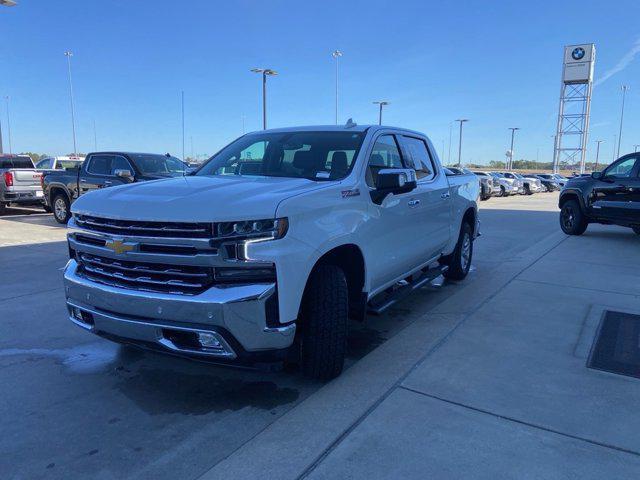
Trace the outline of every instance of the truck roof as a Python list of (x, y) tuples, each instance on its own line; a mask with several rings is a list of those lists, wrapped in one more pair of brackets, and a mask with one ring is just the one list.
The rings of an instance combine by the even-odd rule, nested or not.
[(283, 132), (316, 131), (343, 131), (364, 132), (368, 130), (379, 130), (390, 129), (403, 131), (421, 135), (425, 135), (423, 133), (416, 131), (400, 127), (372, 124), (365, 124), (363, 125), (356, 125), (352, 126), (342, 125), (321, 125), (299, 126), (286, 127), (249, 132), (247, 135), (258, 134), (267, 132)]

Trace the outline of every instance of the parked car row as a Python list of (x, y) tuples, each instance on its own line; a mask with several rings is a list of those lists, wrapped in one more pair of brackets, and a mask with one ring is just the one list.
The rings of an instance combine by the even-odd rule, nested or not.
[(183, 175), (193, 170), (184, 162), (170, 155), (121, 152), (93, 152), (84, 157), (74, 156), (44, 157), (35, 164), (28, 155), (0, 154), (0, 215), (9, 206), (41, 206), (47, 212), (53, 212), (57, 222), (65, 224), (70, 217), (70, 206), (79, 196), (91, 190), (128, 183)]
[(561, 190), (568, 180), (558, 174), (546, 174), (490, 171), (471, 171), (465, 168), (451, 167), (446, 167), (451, 175), (468, 174), (474, 174), (479, 178), (481, 190), (480, 200), (486, 200), (494, 196), (504, 197), (512, 195), (530, 195), (541, 192), (549, 192)]

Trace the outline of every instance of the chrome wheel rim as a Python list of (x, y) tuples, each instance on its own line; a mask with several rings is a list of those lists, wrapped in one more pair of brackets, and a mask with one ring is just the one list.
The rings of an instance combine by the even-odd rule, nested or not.
[(66, 215), (66, 204), (62, 198), (57, 198), (54, 205), (55, 214), (58, 219), (64, 219)]
[(573, 227), (575, 219), (575, 216), (572, 208), (567, 206), (563, 207), (562, 216), (563, 225), (566, 230), (571, 230)]
[(471, 240), (469, 234), (465, 233), (463, 238), (461, 254), (461, 266), (463, 271), (467, 269), (469, 265), (471, 257)]

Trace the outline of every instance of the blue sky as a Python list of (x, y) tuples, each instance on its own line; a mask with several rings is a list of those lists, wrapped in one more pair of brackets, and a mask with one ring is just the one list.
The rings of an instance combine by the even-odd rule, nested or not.
[[(383, 123), (416, 129), (429, 134), (444, 160), (448, 158), (449, 122), (462, 116), (470, 119), (464, 130), (463, 161), (485, 162), (503, 159), (509, 140), (508, 126), (518, 126), (515, 157), (550, 161), (557, 112), (563, 44), (594, 42), (597, 48), (596, 79), (615, 72), (596, 87), (593, 94), (589, 161), (594, 157), (594, 139), (604, 139), (601, 156), (610, 160), (618, 128), (621, 83), (630, 85), (621, 151), (629, 151), (639, 142), (640, 100), (640, 55), (634, 55), (640, 32), (637, 21), (640, 7), (638, 0), (537, 2), (489, 1), (231, 1), (81, 1), (19, 0), (18, 7), (0, 7), (0, 96), (10, 95), (12, 150), (59, 154), (73, 151), (65, 52), (71, 49), (79, 151), (94, 150), (93, 123), (95, 119), (98, 148), (182, 153), (180, 91), (185, 90), (186, 130), (186, 156), (191, 154), (191, 137), (195, 154), (211, 153), (241, 134), (243, 115), (247, 131), (261, 128), (260, 78), (248, 70), (256, 65), (274, 68), (281, 74), (269, 81), (269, 127), (334, 123), (334, 64), (330, 53), (337, 48), (342, 50), (340, 122), (352, 116), (360, 125), (377, 121), (376, 99), (390, 100)], [(4, 101), (0, 116), (7, 149)], [(452, 154), (455, 158), (457, 131), (454, 127)]]

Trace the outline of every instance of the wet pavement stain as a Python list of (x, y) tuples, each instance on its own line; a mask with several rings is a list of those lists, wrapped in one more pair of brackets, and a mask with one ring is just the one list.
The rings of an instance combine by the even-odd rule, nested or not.
[(349, 331), (349, 335), (347, 339), (347, 357), (353, 359), (359, 360), (384, 343), (387, 339), (384, 335), (385, 332), (366, 327), (360, 327), (358, 328), (353, 328)]
[(212, 412), (237, 411), (246, 407), (251, 407), (263, 410), (271, 410), (279, 406), (294, 402), (300, 397), (298, 390), (286, 387), (282, 388), (270, 381), (247, 381), (240, 378), (222, 378), (205, 374), (194, 374), (165, 369), (140, 367), (137, 373), (121, 379), (114, 387), (144, 411), (152, 415), (169, 414), (204, 415)]

